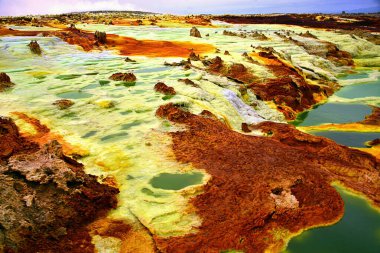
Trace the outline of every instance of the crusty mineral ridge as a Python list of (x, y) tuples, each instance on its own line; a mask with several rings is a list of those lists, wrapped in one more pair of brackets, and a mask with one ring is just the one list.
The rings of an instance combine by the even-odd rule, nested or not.
[(154, 87), (154, 90), (157, 92), (159, 92), (166, 95), (175, 95), (176, 93), (176, 92), (173, 87), (168, 86), (164, 83), (162, 82), (157, 83)]
[(42, 53), (41, 50), (40, 46), (37, 41), (33, 40), (35, 41), (32, 40), (28, 45), (28, 46), (30, 49), (32, 53), (39, 55)]
[(201, 61), (205, 66), (207, 71), (213, 74), (222, 75), (238, 82), (243, 83), (254, 92), (258, 99), (274, 102), (278, 110), (282, 112), (287, 119), (295, 119), (298, 113), (310, 108), (314, 105), (333, 93), (333, 89), (328, 86), (321, 87), (317, 85), (309, 84), (301, 74), (293, 67), (283, 62), (268, 49), (258, 53), (254, 53), (254, 56), (263, 60), (267, 67), (276, 77), (263, 80), (257, 77), (254, 73), (241, 63), (234, 63), (230, 65), (226, 63), (218, 56), (213, 59)]
[(196, 27), (192, 27), (190, 31), (190, 36), (195, 37), (201, 38), (201, 35), (199, 31)]
[(109, 77), (111, 80), (118, 81), (131, 82), (135, 82), (137, 80), (136, 76), (132, 73), (116, 73), (114, 74)]
[(72, 106), (73, 104), (74, 106), (74, 102), (72, 100), (66, 99), (59, 99), (61, 100), (57, 100), (52, 104), (55, 105), (60, 109), (62, 109), (60, 110), (66, 109)]
[(116, 195), (119, 191), (112, 187), (98, 183), (96, 177), (86, 174), (83, 169), (83, 165), (64, 155), (60, 144), (54, 140), (41, 147), (35, 143), (20, 136), (17, 126), (9, 119), (1, 117), (0, 122), (0, 227), (0, 252), (94, 252), (94, 247), (91, 243), (91, 239), (85, 227), (86, 224), (100, 216), (110, 209), (116, 207)]
[(10, 78), (6, 73), (2, 72), (0, 74), (0, 92), (5, 90), (13, 86), (14, 84), (12, 83)]
[(338, 145), (332, 141), (325, 138), (312, 136), (301, 132), (289, 125), (270, 122), (265, 122), (247, 128), (259, 129), (268, 134), (268, 138), (246, 135), (231, 130), (223, 123), (213, 118), (198, 116), (182, 110), (171, 104), (160, 106), (155, 115), (187, 126), (187, 130), (170, 133), (173, 142), (172, 147), (177, 160), (184, 163), (190, 163), (197, 168), (206, 170), (213, 178), (204, 186), (204, 192), (193, 199), (192, 204), (203, 221), (197, 232), (180, 237), (155, 237), (159, 249), (164, 252), (218, 252), (228, 249), (235, 249), (247, 252), (281, 251), (289, 236), (309, 227), (333, 223), (342, 217), (344, 204), (340, 196), (330, 183), (337, 181), (369, 198), (375, 206), (380, 206), (380, 181), (379, 164), (375, 157), (363, 152)]

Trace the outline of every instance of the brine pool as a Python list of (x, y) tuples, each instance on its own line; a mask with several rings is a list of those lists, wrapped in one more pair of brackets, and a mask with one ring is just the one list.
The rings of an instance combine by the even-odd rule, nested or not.
[[(358, 122), (364, 120), (366, 116), (371, 114), (372, 110), (372, 106), (380, 106), (380, 81), (379, 72), (372, 72), (373, 78), (369, 78), (369, 71), (351, 75), (340, 78), (342, 83), (351, 83), (351, 85), (344, 86), (329, 99), (325, 104), (319, 105), (310, 111), (305, 112), (300, 114), (294, 122), (291, 122), (297, 126), (315, 126), (332, 123), (337, 124)], [(380, 125), (378, 131), (373, 132), (337, 131), (330, 131), (326, 130), (320, 131), (310, 131), (309, 133), (320, 136), (326, 137), (333, 140), (339, 144), (354, 147), (366, 147), (365, 142), (380, 138)]]
[[(317, 228), (305, 231), (300, 235), (292, 239), (289, 243), (285, 253), (338, 253), (342, 252), (347, 253), (376, 253), (380, 251), (380, 213), (369, 205), (367, 201), (357, 196), (353, 195), (341, 188), (337, 187), (338, 191), (342, 197), (345, 204), (345, 212), (343, 217), (338, 223), (331, 226)], [(300, 115), (294, 123), (297, 126), (313, 126), (331, 123), (350, 123), (363, 120), (365, 116), (371, 114), (371, 109), (370, 105), (377, 105), (380, 101), (380, 80), (378, 76), (374, 80), (368, 81), (369, 74), (365, 72), (347, 76), (340, 79), (344, 82), (351, 81), (355, 83), (349, 86), (344, 86), (341, 90), (334, 94), (333, 102), (328, 102)], [(354, 147), (366, 147), (364, 143), (368, 141), (380, 138), (380, 125), (378, 132), (371, 132), (335, 131), (310, 131), (309, 133), (314, 135), (326, 137), (333, 140), (339, 144)], [(362, 99), (358, 104), (358, 98), (368, 98), (369, 103)]]
[(343, 218), (336, 224), (331, 226), (317, 228), (305, 231), (300, 235), (292, 239), (284, 253), (370, 253), (378, 253), (380, 248), (380, 217), (379, 212), (370, 207), (367, 201), (346, 191), (341, 188), (337, 187), (337, 189), (344, 201), (345, 205), (345, 210)]

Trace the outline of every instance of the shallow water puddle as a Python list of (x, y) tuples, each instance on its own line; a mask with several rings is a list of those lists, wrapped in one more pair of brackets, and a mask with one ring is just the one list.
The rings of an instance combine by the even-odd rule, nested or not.
[(194, 173), (176, 174), (166, 173), (162, 173), (155, 177), (151, 179), (150, 183), (154, 188), (158, 188), (168, 190), (179, 190), (191, 185), (194, 185), (202, 183), (203, 175), (202, 173), (196, 173), (198, 172)]

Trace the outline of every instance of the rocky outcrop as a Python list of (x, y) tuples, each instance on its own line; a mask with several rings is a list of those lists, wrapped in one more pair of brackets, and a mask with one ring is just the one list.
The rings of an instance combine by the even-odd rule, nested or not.
[(246, 32), (236, 32), (224, 30), (223, 33), (223, 35), (230, 36), (235, 36), (243, 38), (252, 38), (254, 39), (263, 41), (268, 40), (268, 37), (264, 34), (256, 31)]
[(64, 155), (60, 144), (54, 140), (40, 147), (39, 145), (20, 136), (17, 127), (10, 119), (1, 117), (0, 122), (0, 178), (1, 182), (0, 187), (0, 252), (91, 252), (95, 249), (91, 242), (91, 238), (86, 230), (85, 225), (102, 215), (110, 209), (116, 207), (116, 195), (119, 191), (112, 187), (98, 183), (97, 177), (85, 174), (83, 165)]
[(10, 78), (6, 73), (2, 72), (0, 74), (0, 92), (1, 92), (13, 86), (14, 84), (12, 83)]
[(36, 40), (33, 41), (33, 39), (28, 45), (28, 46), (30, 49), (32, 53), (39, 55), (41, 55), (42, 52), (40, 46)]
[(190, 86), (194, 87), (199, 88), (199, 85), (195, 83), (191, 80), (187, 78), (183, 79), (178, 79), (178, 81)]
[(197, 28), (196, 27), (192, 27), (192, 29), (190, 31), (190, 36), (195, 37), (201, 38), (201, 34)]
[(129, 72), (131, 73), (116, 73), (110, 76), (109, 79), (116, 81), (133, 82), (134, 82), (138, 79), (136, 77), (133, 73)]
[(128, 57), (126, 57), (125, 60), (125, 62), (129, 62), (134, 63), (137, 61), (135, 60), (134, 60)]
[(154, 87), (154, 90), (157, 92), (159, 92), (166, 95), (175, 95), (176, 93), (176, 92), (173, 87), (168, 86), (164, 83), (162, 82), (157, 83)]
[(200, 56), (196, 54), (193, 52), (191, 52), (188, 59), (192, 61), (199, 61), (200, 60)]
[(95, 39), (98, 43), (102, 44), (106, 44), (107, 41), (106, 34), (105, 32), (96, 31), (95, 34)]
[(363, 121), (359, 122), (360, 123), (367, 125), (375, 125), (379, 126), (380, 124), (380, 107), (373, 106), (372, 108), (372, 112), (369, 116), (368, 114)]
[(338, 181), (350, 188), (367, 196), (376, 206), (380, 207), (380, 179), (379, 164), (375, 157), (361, 151), (341, 146), (326, 138), (309, 135), (301, 132), (291, 125), (271, 122), (262, 122), (257, 125), (247, 126), (248, 130), (255, 129), (266, 133), (268, 137), (250, 136), (233, 131), (222, 122), (215, 119), (191, 114), (171, 104), (160, 106), (156, 112), (157, 116), (170, 120), (174, 124), (186, 125), (186, 130), (168, 133), (172, 139), (172, 149), (177, 160), (182, 163), (187, 163), (210, 174), (211, 178), (204, 187), (203, 192), (192, 199), (191, 204), (203, 221), (195, 233), (174, 237), (155, 237), (160, 252), (219, 252), (226, 249), (233, 249), (248, 252), (280, 252), (291, 235), (307, 228), (329, 224), (336, 222), (342, 217), (344, 211), (342, 198), (330, 183)]
[(66, 109), (72, 106), (73, 104), (74, 106), (74, 102), (72, 100), (66, 99), (61, 99), (56, 101), (52, 104), (55, 105), (61, 110)]

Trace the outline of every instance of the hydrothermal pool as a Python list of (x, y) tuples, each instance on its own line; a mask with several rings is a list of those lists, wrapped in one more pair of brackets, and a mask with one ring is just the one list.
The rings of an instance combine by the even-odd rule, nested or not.
[(360, 197), (351, 194), (343, 189), (339, 187), (337, 189), (343, 198), (345, 205), (345, 213), (342, 219), (334, 225), (330, 226), (312, 229), (304, 232), (290, 241), (286, 250), (284, 253), (305, 253), (336, 253), (340, 252), (349, 253), (377, 253), (380, 248), (380, 216), (378, 212), (369, 206), (368, 202)]
[(318, 106), (312, 110), (300, 114), (297, 118), (297, 120), (293, 123), (297, 126), (312, 126), (324, 124), (329, 123), (347, 123), (360, 121), (364, 119), (366, 115), (369, 115), (372, 111), (371, 107), (367, 105), (362, 104), (340, 103), (328, 103)]
[(154, 188), (158, 188), (166, 190), (179, 190), (191, 185), (201, 184), (203, 178), (203, 174), (199, 173), (174, 174), (166, 173), (162, 173), (157, 176), (152, 178), (150, 182), (150, 183)]
[(356, 98), (371, 97), (379, 97), (380, 95), (380, 80), (376, 80), (378, 81), (368, 83), (351, 85), (343, 88), (335, 94), (335, 95), (339, 97), (352, 99)]
[(364, 148), (366, 147), (365, 142), (380, 138), (380, 132), (363, 132), (341, 131), (311, 131), (308, 133), (315, 135), (325, 137), (333, 140), (337, 143), (343, 145), (351, 147), (359, 147)]

